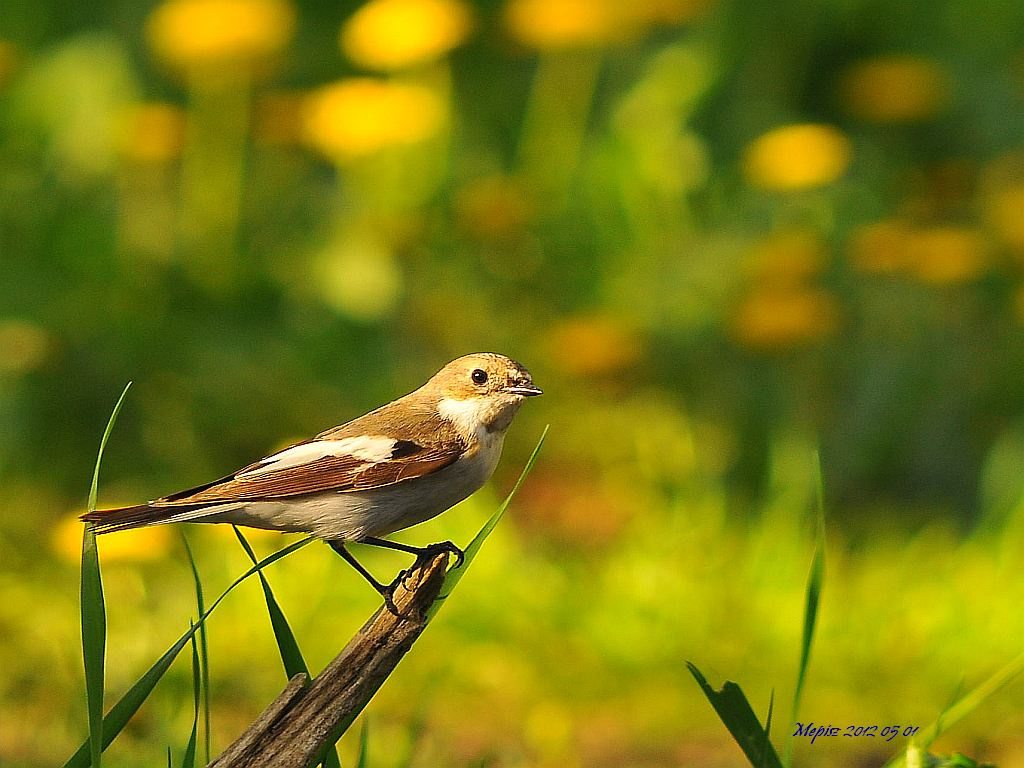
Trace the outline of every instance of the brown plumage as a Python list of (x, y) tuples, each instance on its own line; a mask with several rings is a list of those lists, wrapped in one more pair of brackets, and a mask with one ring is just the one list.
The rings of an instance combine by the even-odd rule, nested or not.
[[(539, 393), (523, 366), (501, 355), (477, 354), (454, 360), (418, 390), (347, 423), (322, 432), (310, 440), (298, 443), (215, 481), (162, 497), (144, 504), (83, 514), (82, 520), (94, 523), (99, 534), (166, 522), (185, 521), (233, 522), (296, 531), (302, 526), (254, 522), (249, 515), (233, 521), (225, 513), (265, 502), (321, 497), (326, 493), (359, 495), (434, 475), (462, 458), (477, 454), (477, 435), (458, 419), (447, 417), (438, 409), (441, 401), (490, 403), (495, 398), (493, 421), (480, 422), (487, 431), (492, 424), (502, 435), (523, 396)], [(474, 383), (473, 373), (487, 372), (484, 384)], [(339, 529), (338, 538), (356, 538)], [(358, 530), (372, 532), (372, 526), (360, 525)], [(419, 521), (421, 514), (412, 515), (410, 524)]]

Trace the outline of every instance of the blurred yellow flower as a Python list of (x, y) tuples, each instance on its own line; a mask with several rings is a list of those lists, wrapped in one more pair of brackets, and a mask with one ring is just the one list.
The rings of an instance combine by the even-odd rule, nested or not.
[(652, 25), (663, 24), (675, 25), (690, 22), (702, 15), (711, 4), (711, 0), (634, 0), (628, 3), (621, 0), (509, 0), (505, 10), (505, 25), (512, 37), (522, 44), (543, 50), (590, 47), (619, 42), (637, 37)]
[(24, 320), (11, 318), (0, 320), (0, 373), (20, 374), (36, 369), (42, 365), (52, 351), (53, 345), (49, 334), (42, 328)]
[(634, 364), (642, 356), (642, 344), (640, 338), (620, 321), (606, 316), (579, 316), (566, 319), (556, 324), (548, 333), (545, 345), (548, 357), (552, 364), (569, 376), (586, 378), (612, 375), (620, 372)]
[(881, 274), (894, 274), (906, 266), (914, 229), (906, 222), (898, 219), (888, 219), (861, 227), (852, 237), (848, 247), (848, 255), (854, 266), (863, 271)]
[(167, 0), (151, 14), (147, 26), (149, 43), (157, 56), (172, 66), (184, 68), (217, 66), (226, 63), (252, 63), (267, 59), (285, 48), (292, 36), (295, 20), (293, 8), (286, 0)]
[(933, 284), (952, 284), (970, 281), (983, 275), (990, 265), (988, 244), (980, 231), (972, 228), (951, 225), (919, 226), (897, 219), (890, 219), (865, 226), (851, 238), (849, 249), (850, 259), (855, 266), (865, 271), (883, 274), (899, 274)]
[(329, 157), (339, 161), (371, 154), (387, 147), (415, 144), (436, 134), (442, 127), (445, 117), (442, 101), (434, 92), (424, 87), (367, 78), (352, 78), (326, 86), (312, 93), (306, 100), (304, 111), (304, 133), (308, 143)]
[[(171, 545), (171, 530), (166, 526), (151, 526), (124, 531), (100, 537), (97, 548), (101, 562), (106, 563), (115, 561), (136, 562), (158, 559), (167, 553)], [(82, 548), (83, 524), (78, 518), (79, 511), (63, 519), (55, 525), (51, 535), (51, 543), (55, 552), (66, 561), (76, 563), (80, 562)]]
[(625, 9), (642, 21), (651, 24), (679, 25), (691, 22), (705, 14), (714, 0), (634, 0), (634, 2), (624, 3)]
[(796, 124), (777, 128), (759, 137), (748, 146), (743, 156), (743, 167), (748, 183), (768, 190), (789, 191), (818, 187), (836, 181), (846, 170), (850, 162), (852, 152), (849, 139), (837, 129), (826, 125), (814, 124)]
[(8, 41), (0, 40), (0, 86), (4, 86), (18, 65), (18, 50), (14, 44)]
[(622, 39), (630, 31), (625, 28), (623, 23), (626, 19), (621, 0), (510, 0), (505, 10), (505, 25), (514, 39), (523, 44), (540, 49), (572, 48), (594, 46)]
[(992, 228), (1000, 241), (1020, 255), (1024, 250), (1024, 154), (1012, 152), (998, 157), (986, 165), (980, 180), (980, 200), (987, 224)]
[(939, 284), (950, 284), (970, 281), (983, 275), (989, 266), (987, 243), (979, 231), (966, 227), (947, 225), (918, 230), (911, 239), (908, 265), (911, 275), (925, 282)]
[(342, 27), (340, 41), (342, 49), (352, 62), (364, 67), (384, 71), (396, 70), (438, 59), (463, 42), (472, 28), (472, 16), (469, 6), (459, 0), (371, 0), (355, 12)]
[(522, 184), (509, 177), (498, 175), (491, 175), (470, 182), (458, 192), (455, 202), (455, 208), (460, 226), (477, 239), (486, 242), (500, 242), (521, 235), (533, 213), (534, 206)]
[(400, 298), (402, 287), (402, 274), (393, 250), (387, 242), (380, 238), (379, 233), (371, 231), (352, 231), (337, 235), (321, 252), (315, 255), (310, 264), (313, 291), (327, 304), (343, 314), (366, 322), (376, 322), (390, 314)]
[(755, 288), (743, 299), (732, 321), (732, 333), (741, 346), (760, 351), (771, 351), (789, 348), (800, 344), (817, 340), (832, 334), (837, 327), (839, 316), (838, 303), (830, 293), (820, 289), (802, 286), (788, 286), (770, 285)]
[(122, 127), (120, 139), (120, 149), (122, 154), (129, 159), (139, 162), (157, 164), (170, 162), (180, 155), (184, 139), (185, 129), (185, 119), (183, 111), (174, 105), (162, 103), (138, 104), (128, 109), (122, 117)]
[(949, 101), (948, 78), (944, 70), (934, 61), (910, 55), (890, 55), (869, 59), (853, 65), (842, 78), (840, 85), (840, 97), (850, 114), (864, 120), (882, 123), (903, 123), (928, 119), (943, 109)]
[(749, 259), (749, 270), (756, 281), (763, 282), (797, 283), (818, 275), (824, 267), (827, 255), (826, 244), (819, 235), (805, 230), (788, 230), (773, 233), (754, 244)]
[(565, 704), (552, 700), (535, 702), (527, 714), (523, 727), (523, 735), (525, 742), (534, 753), (567, 757), (572, 753), (575, 731), (573, 713)]
[[(604, 477), (585, 463), (576, 463), (556, 460), (538, 471), (529, 487), (524, 486), (521, 504), (532, 512), (522, 518), (522, 523), (531, 536), (592, 549), (613, 544), (620, 539), (639, 503), (635, 487), (626, 487), (610, 478)], [(631, 445), (634, 436), (628, 433), (618, 433), (624, 443)]]
[(990, 224), (996, 231), (1004, 243), (1017, 250), (1024, 250), (1024, 184), (1017, 186), (1007, 187), (992, 196), (988, 202), (986, 214)]

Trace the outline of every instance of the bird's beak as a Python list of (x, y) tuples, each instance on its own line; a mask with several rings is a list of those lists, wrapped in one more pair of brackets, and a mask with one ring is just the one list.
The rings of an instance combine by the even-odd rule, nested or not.
[(543, 394), (542, 390), (531, 383), (505, 387), (504, 390), (507, 393), (519, 395), (527, 397), (532, 396), (537, 396)]

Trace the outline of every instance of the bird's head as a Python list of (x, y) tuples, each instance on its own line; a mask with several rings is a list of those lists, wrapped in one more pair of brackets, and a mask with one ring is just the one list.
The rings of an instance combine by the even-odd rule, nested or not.
[(492, 353), (477, 353), (461, 357), (445, 365), (424, 387), (435, 397), (439, 411), (467, 434), (479, 432), (504, 432), (525, 398), (543, 394), (533, 382), (530, 373), (519, 363), (503, 355)]

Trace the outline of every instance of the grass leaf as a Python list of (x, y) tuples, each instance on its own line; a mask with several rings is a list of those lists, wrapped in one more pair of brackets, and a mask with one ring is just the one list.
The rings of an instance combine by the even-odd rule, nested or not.
[(772, 746), (770, 740), (770, 733), (772, 722), (774, 703), (774, 687), (770, 694), (769, 705), (764, 730), (764, 737), (761, 748), (760, 757), (757, 763), (758, 768), (768, 768), (769, 762), (768, 754)]
[[(292, 553), (314, 541), (314, 537), (310, 536), (294, 543), (263, 559), (232, 582), (188, 631), (178, 639), (122, 697), (110, 710), (103, 719), (101, 748), (106, 748), (123, 729), (129, 720), (139, 709), (185, 645), (224, 599), (241, 583), (270, 564)], [(92, 745), (91, 738), (86, 740), (65, 764), (63, 768), (88, 768)]]
[(693, 663), (687, 662), (688, 668), (716, 712), (746, 756), (751, 765), (757, 768), (782, 768), (782, 764), (768, 737), (767, 729), (762, 727), (742, 690), (735, 682), (726, 681), (720, 690), (714, 690)]
[(369, 768), (368, 747), (368, 741), (369, 733), (368, 720), (365, 716), (362, 722), (359, 751), (357, 759), (356, 768)]
[(535, 447), (512, 489), (503, 502), (488, 520), (465, 549), (465, 557), (463, 563), (458, 567), (449, 569), (443, 582), (439, 596), (428, 611), (428, 621), (432, 619), (462, 578), (485, 541), (497, 525), (533, 467), (548, 433), (550, 425), (546, 425)]
[[(102, 743), (106, 628), (105, 605), (94, 525), (89, 523), (84, 526), (82, 550), (80, 592), (82, 645), (90, 742), (93, 746), (89, 750), (90, 765), (100, 768), (102, 749), (98, 746)], [(102, 436), (95, 464), (87, 505), (87, 512), (95, 511), (98, 492), (99, 473), (105, 448), (131, 383), (127, 383), (115, 405)]]
[[(205, 763), (209, 763), (211, 747), (209, 664), (207, 634), (205, 623), (199, 627), (199, 643), (201, 684), (203, 700)], [(194, 556), (185, 533), (181, 530), (181, 536), (189, 562), (194, 580), (198, 615), (202, 616), (205, 612), (205, 607), (202, 583)]]
[[(935, 721), (921, 730), (908, 747), (908, 751), (913, 748), (926, 748), (953, 725), (974, 711), (986, 700), (1007, 684), (1024, 670), (1024, 654), (1021, 654), (950, 706), (943, 710)], [(885, 768), (902, 768), (907, 765), (906, 752), (885, 763)]]
[[(286, 675), (289, 680), (297, 674), (305, 672), (308, 676), (309, 671), (294, 634), (276, 599), (265, 575), (261, 572), (259, 576), (276, 642)], [(258, 561), (254, 552), (242, 533), (237, 526), (231, 526), (241, 545), (252, 562), (256, 565)]]
[[(821, 469), (820, 456), (816, 456), (816, 498), (816, 536), (815, 547), (807, 586), (803, 630), (801, 646), (801, 653), (793, 699), (790, 722), (794, 723), (798, 720), (800, 704), (810, 657), (824, 577), (825, 555), (824, 489)], [(791, 733), (786, 743), (784, 765), (789, 766), (792, 760), (793, 738)]]
[(182, 768), (195, 768), (196, 747), (201, 705), (201, 691), (202, 685), (199, 649), (195, 633), (191, 637), (194, 704), (194, 717), (190, 737), (183, 757)]

